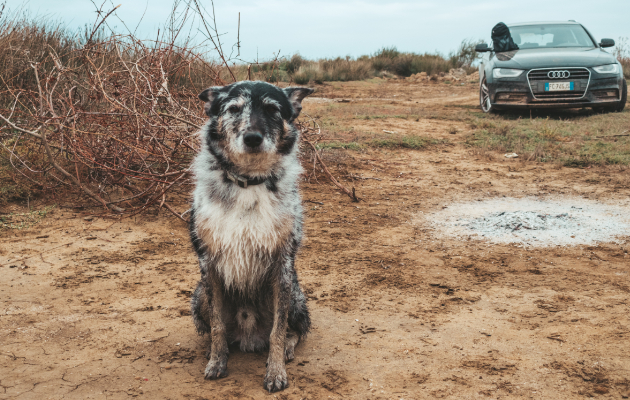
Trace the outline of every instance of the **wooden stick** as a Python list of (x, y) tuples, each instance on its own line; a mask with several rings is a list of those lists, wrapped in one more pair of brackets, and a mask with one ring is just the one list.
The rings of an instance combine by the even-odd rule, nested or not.
[(191, 122), (185, 120), (173, 115), (165, 113), (159, 112), (156, 114), (163, 116), (174, 119), (198, 129), (201, 129), (201, 127)]
[(181, 220), (187, 224), (189, 223), (189, 221), (185, 219), (173, 209), (171, 207), (168, 203), (164, 203), (164, 207), (172, 213)]
[(600, 138), (617, 137), (625, 137), (630, 136), (630, 134), (618, 134), (616, 135), (599, 136), (596, 136), (596, 138)]
[(630, 134), (627, 134), (628, 130), (624, 130), (626, 131), (621, 132), (621, 134), (614, 135), (598, 136), (594, 136), (597, 138), (615, 137), (626, 136), (630, 136)]
[(359, 202), (361, 200), (356, 196), (354, 186), (351, 193), (349, 189), (348, 189), (339, 183), (330, 172), (325, 164), (321, 159), (314, 144), (303, 137), (303, 141), (310, 145), (314, 152), (316, 159), (322, 167), (325, 173), (332, 182), (355, 202)]
[(305, 199), (302, 201), (307, 202), (320, 205), (325, 205), (323, 204), (325, 203), (316, 201)]

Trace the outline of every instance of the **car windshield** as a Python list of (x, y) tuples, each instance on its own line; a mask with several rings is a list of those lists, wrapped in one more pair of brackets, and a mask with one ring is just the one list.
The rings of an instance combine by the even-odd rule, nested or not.
[(557, 24), (558, 25), (548, 24), (542, 24), (540, 25), (533, 25), (513, 26), (509, 28), (513, 39), (520, 49), (539, 48), (585, 47), (596, 47), (589, 35), (581, 25)]

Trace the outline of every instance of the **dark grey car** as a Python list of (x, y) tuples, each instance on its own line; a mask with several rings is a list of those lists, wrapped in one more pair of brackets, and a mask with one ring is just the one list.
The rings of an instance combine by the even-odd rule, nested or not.
[(479, 67), (480, 79), (480, 105), (484, 112), (509, 109), (554, 108), (575, 108), (590, 107), (603, 110), (622, 111), (627, 100), (627, 85), (623, 75), (622, 67), (615, 57), (602, 48), (615, 46), (613, 39), (602, 39), (601, 43), (597, 43), (589, 32), (580, 23), (569, 22), (547, 22), (521, 23), (508, 25), (512, 38), (520, 49), (506, 52), (495, 52), (485, 44), (477, 45), (476, 52), (485, 52)]

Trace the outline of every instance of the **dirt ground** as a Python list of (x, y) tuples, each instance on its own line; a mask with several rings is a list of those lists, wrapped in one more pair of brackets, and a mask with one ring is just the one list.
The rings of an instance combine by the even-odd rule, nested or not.
[[(184, 223), (165, 213), (117, 221), (90, 216), (97, 208), (68, 208), (78, 204), (72, 199), (60, 203), (40, 223), (26, 230), (0, 230), (0, 399), (118, 399), (132, 397), (152, 399), (413, 399), (436, 398), (467, 399), (490, 398), (574, 399), (583, 397), (620, 398), (630, 395), (629, 244), (616, 244), (536, 249), (439, 238), (422, 220), (422, 214), (439, 210), (455, 201), (556, 194), (611, 201), (628, 198), (630, 191), (628, 172), (613, 168), (576, 169), (477, 154), (463, 144), (471, 129), (455, 113), (476, 112), (477, 86), (376, 81), (320, 85), (318, 97), (304, 102), (304, 112), (321, 119), (330, 136), (350, 140), (386, 131), (439, 139), (441, 143), (422, 150), (367, 148), (359, 151), (328, 149), (323, 153), (331, 169), (345, 185), (354, 186), (362, 201), (355, 204), (307, 166), (302, 191), (306, 216), (306, 238), (296, 265), (309, 300), (314, 327), (311, 335), (297, 347), (296, 360), (286, 366), (291, 386), (281, 393), (268, 395), (262, 387), (266, 355), (231, 351), (228, 377), (214, 382), (203, 379), (207, 338), (196, 335), (189, 311), (189, 299), (199, 273)], [(12, 204), (1, 212), (22, 212), (27, 204)], [(49, 204), (43, 198), (30, 207)], [(183, 211), (188, 207), (184, 201), (176, 206)], [(400, 118), (411, 113), (419, 118)]]

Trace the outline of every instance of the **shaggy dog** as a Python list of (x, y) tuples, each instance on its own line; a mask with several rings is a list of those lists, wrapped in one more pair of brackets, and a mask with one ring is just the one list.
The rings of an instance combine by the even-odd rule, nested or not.
[(247, 352), (269, 350), (264, 388), (271, 392), (281, 390), (288, 386), (285, 362), (293, 359), (295, 345), (309, 332), (310, 320), (305, 297), (300, 287), (294, 265), (302, 237), (302, 210), (298, 184), (301, 167), (297, 156), (299, 132), (293, 124), (301, 109), (301, 101), (314, 90), (307, 88), (293, 87), (282, 89), (264, 82), (239, 82), (223, 87), (211, 87), (199, 95), (209, 120), (201, 130), (201, 149), (193, 164), (196, 187), (194, 191), (190, 227), (191, 240), (198, 255), (201, 277), (192, 298), (192, 315), (199, 334), (210, 333), (211, 341), (205, 379), (215, 379), (227, 376), (228, 344), (238, 343), (241, 350)]

